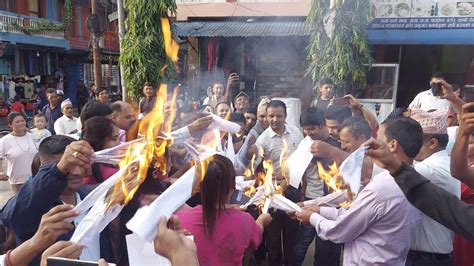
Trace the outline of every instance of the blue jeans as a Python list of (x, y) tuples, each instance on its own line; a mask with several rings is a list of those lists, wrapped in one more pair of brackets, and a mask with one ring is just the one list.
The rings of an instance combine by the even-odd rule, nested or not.
[[(316, 231), (314, 227), (313, 226), (309, 224), (309, 225), (300, 224), (299, 227), (298, 235), (296, 241), (293, 251), (293, 257), (291, 263), (291, 265), (302, 265), (304, 261), (308, 248), (311, 244), (316, 235)], [(316, 255), (316, 250), (315, 253)]]
[[(330, 241), (321, 239), (316, 233), (315, 228), (310, 224), (306, 225), (300, 224), (297, 236), (293, 250), (291, 264), (293, 266), (300, 266), (303, 264), (308, 248), (313, 240), (315, 240), (314, 265), (331, 266), (339, 266), (341, 260), (342, 244), (336, 244)], [(310, 199), (305, 197), (305, 201)]]

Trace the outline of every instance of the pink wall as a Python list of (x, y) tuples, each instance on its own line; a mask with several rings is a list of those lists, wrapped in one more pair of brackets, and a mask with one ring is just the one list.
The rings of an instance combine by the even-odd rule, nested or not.
[(177, 17), (177, 21), (185, 21), (189, 17), (219, 17), (242, 16), (307, 16), (312, 2), (308, 0), (301, 0), (303, 1), (291, 2), (260, 2), (256, 3), (240, 2), (216, 3), (181, 4), (178, 4)]

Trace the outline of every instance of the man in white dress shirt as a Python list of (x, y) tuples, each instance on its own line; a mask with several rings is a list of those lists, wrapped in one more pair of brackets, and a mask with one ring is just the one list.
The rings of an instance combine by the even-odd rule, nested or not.
[[(296, 127), (286, 124), (286, 119), (287, 115), (285, 103), (279, 100), (273, 100), (268, 103), (266, 110), (267, 119), (269, 126), (259, 137), (256, 142), (256, 146), (263, 151), (263, 155), (264, 159), (272, 161), (274, 177), (278, 182), (285, 182), (282, 173), (280, 161), (283, 157), (283, 162), (294, 152), (303, 138), (301, 131)], [(298, 231), (298, 225), (297, 221), (290, 219), (285, 213), (277, 212), (272, 216), (273, 220), (265, 229), (266, 245), (268, 252), (268, 257), (269, 265), (288, 265), (292, 258), (292, 252)], [(291, 199), (297, 193), (291, 194), (294, 190), (289, 186), (285, 191), (285, 195)]]
[(54, 130), (57, 135), (66, 135), (73, 134), (77, 132), (77, 118), (73, 116), (73, 105), (70, 99), (69, 98), (64, 100), (61, 104), (61, 111), (63, 114), (63, 116), (57, 119), (54, 124)]
[[(450, 169), (450, 158), (446, 149), (448, 141), (447, 128), (447, 123), (448, 109), (427, 113), (418, 113), (413, 114), (412, 118), (418, 121), (422, 126), (424, 135), (424, 142), (419, 154), (415, 159), (420, 162), (415, 164), (416, 171), (428, 179), (434, 184), (459, 198), (461, 193), (461, 186), (459, 181), (451, 176)], [(452, 245), (454, 234), (451, 230), (423, 214), (421, 222), (416, 228), (410, 251), (407, 260), (407, 265), (453, 265), (451, 253), (453, 249)]]
[(446, 78), (445, 73), (437, 72), (432, 74), (430, 82), (430, 86), (431, 88), (425, 91), (420, 92), (409, 105), (409, 109), (420, 109), (426, 111), (441, 109), (446, 109), (451, 106), (448, 100), (440, 98), (443, 93), (441, 83), (446, 82)]
[[(410, 204), (387, 170), (374, 177), (364, 189), (360, 191), (349, 209), (328, 207), (308, 206), (304, 208), (302, 212), (295, 215), (303, 223), (311, 223), (320, 237), (337, 243), (344, 243), (343, 265), (404, 265), (412, 240), (414, 230), (421, 218), (421, 213)], [(389, 120), (383, 123), (378, 132), (378, 139), (388, 145), (392, 153), (400, 160), (411, 166), (414, 158), (418, 153), (423, 143), (423, 134), (421, 126), (411, 118), (398, 118)]]

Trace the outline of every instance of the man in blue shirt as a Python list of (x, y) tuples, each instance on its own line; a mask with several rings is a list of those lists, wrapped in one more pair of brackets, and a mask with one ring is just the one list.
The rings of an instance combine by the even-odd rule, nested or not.
[(42, 113), (46, 115), (47, 121), (47, 129), (54, 135), (55, 133), (54, 128), (54, 124), (56, 120), (62, 116), (60, 105), (60, 96), (59, 98), (58, 93), (55, 89), (51, 88), (50, 88), (46, 91), (48, 102), (49, 103), (42, 108)]

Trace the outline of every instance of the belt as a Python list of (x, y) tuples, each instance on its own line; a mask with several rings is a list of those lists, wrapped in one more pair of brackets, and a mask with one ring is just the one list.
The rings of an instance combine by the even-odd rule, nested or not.
[(407, 257), (414, 258), (428, 257), (434, 260), (441, 260), (439, 261), (451, 259), (451, 254), (432, 253), (428, 252), (418, 251), (410, 250)]

